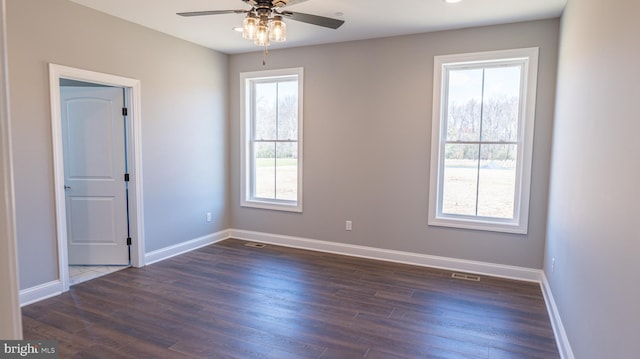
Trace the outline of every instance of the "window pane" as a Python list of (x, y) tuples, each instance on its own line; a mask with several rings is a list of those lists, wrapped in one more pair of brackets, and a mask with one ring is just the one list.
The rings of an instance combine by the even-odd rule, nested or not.
[(479, 181), (478, 192), (478, 216), (512, 219), (514, 216), (514, 202), (516, 174), (517, 145), (481, 145), (481, 155)]
[(240, 127), (243, 137), (241, 179), (241, 206), (283, 211), (302, 212), (302, 151), (298, 152), (302, 147), (302, 115), (303, 107), (302, 98), (303, 68), (292, 68), (241, 73), (242, 122)]
[(478, 159), (479, 145), (469, 145), (447, 144), (445, 148), (444, 178), (443, 189), (442, 212), (447, 214), (468, 215), (476, 215), (476, 203), (478, 168)]
[(520, 90), (521, 66), (486, 68), (484, 78), (484, 87), (482, 123), (482, 141), (517, 141), (518, 133), (518, 114)]
[(254, 195), (255, 198), (271, 199), (275, 199), (275, 180), (276, 170), (275, 152), (276, 146), (275, 142), (270, 142), (266, 143), (254, 143), (254, 171), (255, 175), (254, 182), (254, 186), (255, 190)]
[(276, 138), (277, 90), (277, 82), (272, 82), (270, 83), (256, 83), (254, 89), (255, 103), (254, 116), (255, 120), (254, 133), (254, 139), (259, 140), (275, 140)]
[(277, 135), (279, 140), (298, 140), (298, 80), (294, 81), (283, 81), (278, 84), (278, 122)]
[[(298, 81), (287, 80), (256, 84), (256, 139), (275, 139), (277, 132), (278, 140), (293, 141), (297, 140)], [(297, 142), (275, 142), (256, 143), (255, 178), (255, 197), (263, 199), (291, 200), (297, 201), (297, 176), (298, 172), (297, 161)]]
[(297, 147), (297, 143), (278, 143), (276, 149), (277, 156), (276, 159), (276, 199), (297, 201), (297, 188), (298, 180), (297, 176), (298, 170)]
[(483, 69), (465, 69), (463, 70), (449, 70), (449, 90), (447, 96), (447, 141), (480, 141), (480, 136), (481, 103), (482, 95), (482, 83)]

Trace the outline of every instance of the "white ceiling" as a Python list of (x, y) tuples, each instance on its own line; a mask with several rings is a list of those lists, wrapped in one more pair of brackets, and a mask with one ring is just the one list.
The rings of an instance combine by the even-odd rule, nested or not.
[[(286, 10), (342, 19), (346, 23), (336, 31), (287, 19), (287, 41), (270, 47), (272, 49), (402, 35), (449, 29), (558, 17), (561, 13), (567, 0), (465, 0), (456, 4), (448, 4), (441, 0), (308, 0), (285, 8)], [(176, 16), (177, 12), (212, 10), (245, 9), (251, 8), (240, 0), (71, 0), (71, 1), (200, 45), (229, 54), (261, 50), (232, 29), (242, 23), (243, 14), (232, 14), (191, 17)]]

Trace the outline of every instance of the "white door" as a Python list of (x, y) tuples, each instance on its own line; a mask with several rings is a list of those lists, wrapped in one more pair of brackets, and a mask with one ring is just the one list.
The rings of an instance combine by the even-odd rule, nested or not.
[(69, 264), (86, 265), (129, 265), (129, 251), (127, 243), (128, 231), (128, 222), (125, 174), (126, 170), (125, 129), (125, 121), (122, 111), (124, 104), (123, 88), (105, 87), (61, 87), (61, 116), (63, 141), (68, 252)]

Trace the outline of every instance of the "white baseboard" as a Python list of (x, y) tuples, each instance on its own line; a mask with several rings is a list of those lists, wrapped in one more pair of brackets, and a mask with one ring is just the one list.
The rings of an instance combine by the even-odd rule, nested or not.
[(218, 242), (225, 239), (229, 238), (229, 230), (224, 230), (212, 234), (197, 238), (192, 240), (156, 250), (145, 254), (145, 265), (149, 265), (196, 249)]
[(62, 293), (62, 283), (60, 280), (57, 280), (46, 283), (22, 290), (19, 291), (20, 305), (21, 307), (58, 295)]
[[(175, 245), (167, 247), (145, 254), (145, 265), (151, 264), (187, 252), (212, 244), (225, 239), (229, 238), (229, 230), (225, 230), (208, 235)], [(20, 302), (20, 306), (24, 306), (30, 304), (61, 294), (63, 292), (63, 288), (61, 280), (57, 280), (46, 283), (22, 290), (19, 292)]]
[[(366, 258), (455, 271), (459, 271), (504, 278), (540, 283), (558, 347), (562, 359), (575, 359), (571, 348), (546, 276), (543, 271), (534, 269), (475, 261), (413, 253), (310, 239), (234, 229), (229, 229), (164, 248), (145, 254), (145, 265), (151, 264), (230, 238), (252, 241), (303, 249)], [(60, 279), (20, 291), (20, 305), (24, 306), (62, 293), (62, 284)]]
[(534, 269), (458, 259), (384, 249), (303, 238), (240, 230), (230, 229), (228, 237), (296, 248), (380, 260), (415, 265), (456, 271), (460, 271), (491, 276), (540, 283), (542, 271)]
[(541, 278), (541, 285), (544, 298), (550, 318), (559, 352), (562, 359), (575, 359), (570, 344), (557, 307), (552, 293), (551, 288), (545, 273), (543, 271)]
[(575, 359), (572, 351), (545, 273), (541, 270), (474, 261), (405, 252), (331, 242), (242, 230), (230, 229), (228, 237), (232, 238), (297, 248), (346, 255), (407, 264), (451, 270), (532, 282), (540, 284), (544, 299), (550, 318), (559, 352), (562, 359)]

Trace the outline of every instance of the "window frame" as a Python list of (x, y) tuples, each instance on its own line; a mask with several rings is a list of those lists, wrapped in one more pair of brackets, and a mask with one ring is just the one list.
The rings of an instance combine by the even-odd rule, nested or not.
[[(430, 177), (428, 225), (519, 234), (526, 234), (528, 230), (529, 207), (532, 163), (538, 64), (538, 47), (438, 56), (434, 56), (434, 77)], [(488, 65), (506, 64), (515, 61), (521, 62), (523, 67), (521, 79), (517, 142), (518, 148), (514, 197), (514, 215), (513, 219), (451, 214), (443, 213), (444, 157), (447, 132), (446, 128), (448, 100), (448, 71), (452, 69), (469, 68), (482, 68)]]
[[(241, 133), (241, 207), (246, 207), (293, 212), (302, 212), (303, 195), (303, 91), (304, 85), (303, 76), (304, 72), (302, 67), (294, 68), (246, 72), (240, 73), (240, 103), (241, 109), (240, 113)], [(254, 123), (252, 87), (254, 83), (262, 82), (266, 80), (291, 77), (297, 76), (298, 86), (298, 109), (297, 150), (297, 199), (293, 201), (287, 200), (269, 199), (254, 197), (255, 169), (253, 154), (253, 145), (252, 131)]]

